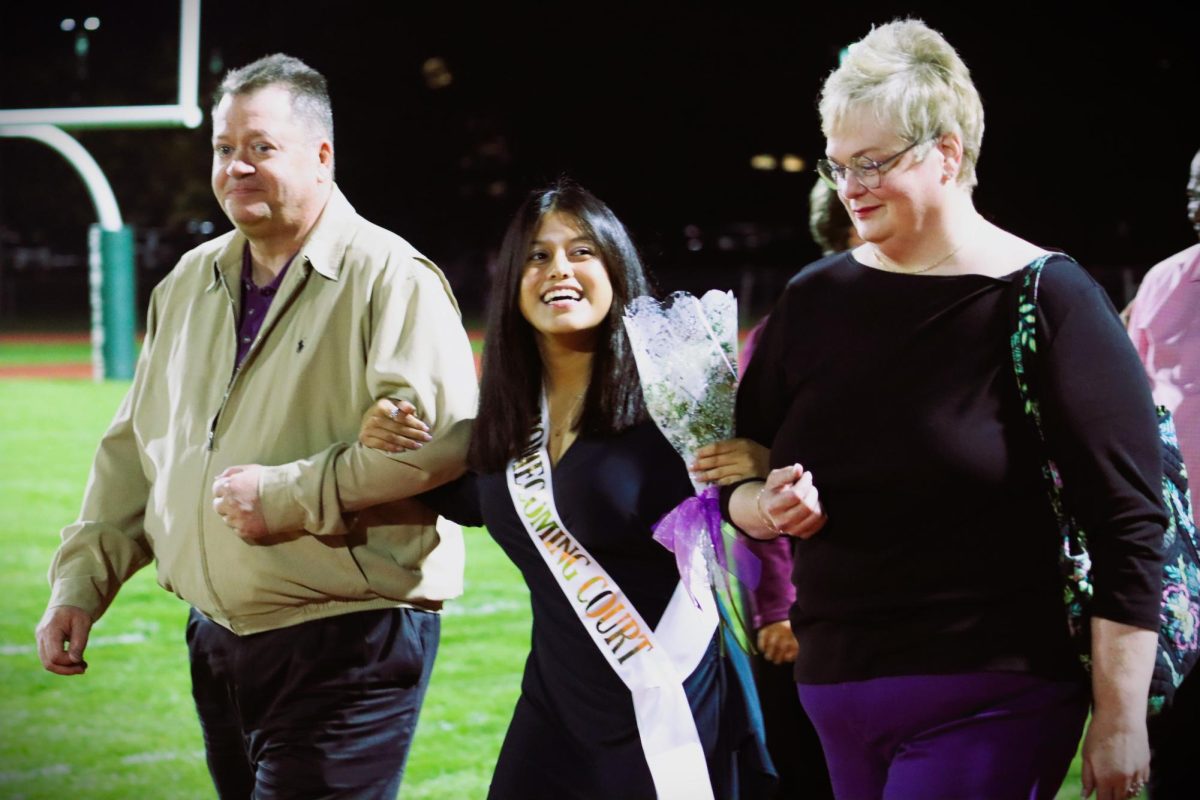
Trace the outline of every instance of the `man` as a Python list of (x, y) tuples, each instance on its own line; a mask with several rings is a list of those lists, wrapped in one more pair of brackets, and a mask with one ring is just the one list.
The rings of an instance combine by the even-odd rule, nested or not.
[[(154, 560), (160, 583), (192, 606), (187, 633), (195, 698), (214, 782), (222, 798), (395, 797), (438, 643), (441, 602), (461, 592), (462, 538), (438, 534), (435, 515), (407, 497), (456, 477), (463, 469), (466, 435), (476, 404), (475, 363), (451, 292), (439, 270), (403, 240), (358, 216), (335, 184), (332, 116), (324, 77), (295, 58), (274, 54), (228, 74), (218, 90), (213, 111), (212, 189), (236, 229), (187, 253), (152, 294), (144, 344), (134, 382), (97, 452), (78, 521), (66, 528), (50, 571), (53, 594), (36, 634), (45, 669), (64, 675), (83, 674), (88, 631), (132, 573)], [(393, 456), (354, 444), (363, 411), (383, 397), (401, 398), (403, 409), (430, 423), (433, 441)]]
[[(1129, 331), (1148, 374), (1156, 402), (1167, 407), (1173, 414), (1183, 458), (1191, 479), (1192, 501), (1199, 499), (1200, 453), (1200, 244), (1195, 244), (1155, 265), (1146, 275), (1131, 307)], [(1155, 800), (1196, 796), (1195, 737), (1200, 727), (1200, 677), (1195, 669), (1179, 688), (1172, 708), (1149, 722), (1152, 753), (1150, 795)], [(1189, 221), (1200, 236), (1200, 151), (1192, 160), (1187, 192)]]

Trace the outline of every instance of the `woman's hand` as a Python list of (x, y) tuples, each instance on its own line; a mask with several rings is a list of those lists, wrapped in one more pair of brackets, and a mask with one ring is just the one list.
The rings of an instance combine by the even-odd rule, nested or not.
[(1139, 795), (1149, 775), (1150, 754), (1146, 724), (1146, 703), (1155, 657), (1158, 633), (1094, 616), (1091, 621), (1093, 666), (1092, 673), (1093, 713), (1083, 742), (1081, 779), (1084, 799), (1094, 792), (1098, 800), (1121, 800)]
[(820, 530), (826, 520), (819, 499), (819, 493), (813, 481), (813, 475), (798, 464), (771, 471), (761, 490), (755, 497), (755, 503), (764, 521), (774, 528), (777, 532), (804, 539), (809, 538)]
[(1097, 800), (1124, 800), (1140, 796), (1149, 773), (1150, 753), (1144, 711), (1140, 710), (1136, 715), (1123, 717), (1096, 712), (1092, 715), (1083, 744), (1083, 763), (1081, 772), (1083, 797), (1087, 798), (1094, 790)]
[(693, 479), (711, 484), (726, 485), (749, 478), (765, 478), (768, 472), (769, 450), (758, 442), (743, 438), (735, 438), (708, 445), (697, 450), (695, 460), (690, 468)]
[(801, 465), (796, 464), (771, 471), (765, 482), (756, 481), (742, 484), (735, 490), (730, 500), (730, 516), (734, 524), (749, 536), (760, 539), (772, 539), (782, 534), (804, 538), (810, 537), (820, 530), (826, 520), (813, 479), (812, 473), (805, 471)]
[(432, 439), (427, 425), (415, 415), (416, 408), (407, 400), (395, 400), (386, 398), (378, 401), (367, 410), (363, 417), (358, 440), (364, 446), (389, 452), (399, 452), (403, 450), (416, 450)]
[(794, 663), (798, 654), (798, 643), (792, 631), (789, 620), (781, 620), (763, 626), (758, 630), (757, 639), (758, 648), (766, 660), (774, 664)]

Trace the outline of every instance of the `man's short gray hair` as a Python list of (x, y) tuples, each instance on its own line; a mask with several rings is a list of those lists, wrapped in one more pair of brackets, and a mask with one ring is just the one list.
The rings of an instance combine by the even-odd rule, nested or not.
[(288, 90), (292, 98), (293, 111), (315, 132), (333, 142), (333, 120), (331, 104), (325, 77), (299, 59), (280, 53), (275, 53), (261, 58), (243, 67), (231, 70), (227, 73), (214, 94), (213, 106), (214, 110), (226, 95), (240, 95), (249, 94), (270, 86), (280, 86)]
[(903, 19), (875, 28), (861, 40), (851, 45), (843, 63), (829, 75), (823, 87), (819, 106), (824, 134), (828, 137), (851, 114), (865, 107), (883, 124), (893, 129), (902, 139), (911, 143), (922, 143), (946, 133), (957, 133), (963, 141), (963, 159), (957, 181), (969, 188), (977, 184), (976, 169), (984, 128), (984, 119), (981, 99), (964, 62), (942, 35), (919, 20)]

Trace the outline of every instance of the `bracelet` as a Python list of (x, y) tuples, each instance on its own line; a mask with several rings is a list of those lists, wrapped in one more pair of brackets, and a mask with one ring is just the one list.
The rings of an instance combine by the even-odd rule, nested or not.
[(758, 491), (756, 498), (755, 505), (761, 521), (767, 526), (768, 530), (777, 535), (783, 535), (784, 531), (777, 525), (763, 506), (761, 502), (762, 495), (765, 490), (765, 483)]

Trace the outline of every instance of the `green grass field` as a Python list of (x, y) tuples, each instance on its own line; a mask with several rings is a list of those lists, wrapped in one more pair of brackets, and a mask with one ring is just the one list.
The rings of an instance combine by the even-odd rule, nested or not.
[(65, 342), (57, 343), (30, 342), (28, 343), (7, 343), (3, 345), (3, 353), (0, 357), (0, 363), (7, 366), (55, 363), (89, 363), (92, 357), (90, 343)]
[[(182, 638), (187, 606), (158, 587), (149, 568), (125, 586), (110, 612), (95, 627), (87, 654), (89, 669), (85, 676), (64, 678), (41, 670), (31, 634), (48, 598), (45, 574), (62, 526), (75, 517), (94, 449), (126, 386), (75, 381), (0, 381), (0, 582), (4, 587), (0, 625), (0, 798), (111, 798), (212, 798), (214, 794), (203, 760), (202, 743), (190, 695), (186, 650)], [(468, 530), (467, 595), (446, 613), (439, 655), (409, 763), (403, 797), (432, 800), (483, 797), (517, 692), (529, 634), (528, 595), (517, 572), (483, 530)]]
[[(186, 650), (182, 638), (187, 607), (157, 586), (149, 569), (125, 586), (110, 612), (96, 626), (88, 653), (89, 670), (86, 676), (65, 678), (42, 671), (34, 650), (32, 632), (48, 597), (45, 572), (58, 541), (57, 531), (75, 516), (95, 446), (124, 391), (125, 384), (78, 381), (0, 380), (0, 583), (4, 588), (0, 617), (0, 799), (25, 798), (210, 798), (214, 796), (204, 763), (200, 735), (190, 696)], [(446, 614), (439, 656), (411, 755), (402, 797), (426, 800), (469, 800), (483, 797), (518, 688), (529, 632), (527, 593), (517, 572), (482, 530), (468, 530), (467, 592)], [(1078, 758), (1059, 798), (1079, 798)]]

